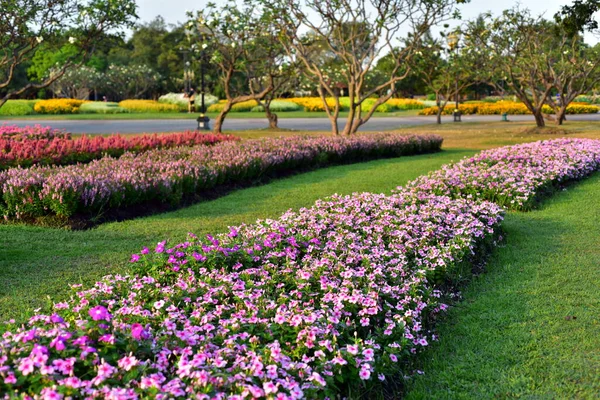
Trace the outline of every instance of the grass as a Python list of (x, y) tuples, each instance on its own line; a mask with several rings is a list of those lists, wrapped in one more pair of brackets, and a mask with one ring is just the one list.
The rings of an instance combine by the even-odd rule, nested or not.
[(407, 399), (480, 399), (486, 398), (569, 399), (599, 398), (600, 390), (600, 270), (600, 209), (597, 205), (600, 197), (600, 173), (546, 201), (541, 209), (526, 213), (510, 213), (506, 219), (507, 243), (493, 254), (487, 273), (478, 277), (463, 292), (464, 300), (450, 311), (445, 322), (440, 325), (440, 342), (424, 353), (420, 367), (426, 373), (409, 384)]
[[(196, 119), (200, 113), (191, 113), (179, 112), (168, 113), (131, 113), (109, 114), (73, 114), (53, 115), (45, 114), (23, 115), (16, 116), (0, 115), (0, 121), (21, 120), (30, 120), (34, 121), (39, 120), (141, 120), (164, 119)], [(280, 119), (289, 118), (327, 118), (326, 112), (289, 111), (291, 112), (278, 112), (276, 113)], [(231, 112), (226, 117), (230, 119), (242, 119), (251, 118), (262, 119), (266, 118), (264, 112)], [(419, 110), (407, 110), (387, 113), (374, 113), (373, 117), (385, 117), (416, 116)], [(216, 113), (206, 113), (214, 121), (218, 114)], [(349, 112), (340, 112), (340, 119), (346, 118)]]
[(369, 192), (386, 192), (443, 164), (473, 153), (473, 150), (453, 150), (434, 154), (390, 159), (323, 169), (272, 182), (266, 185), (233, 192), (224, 197), (168, 213), (117, 223), (109, 223), (87, 231), (72, 231), (21, 225), (0, 225), (0, 320), (11, 318), (22, 320), (29, 315), (34, 308), (44, 305), (48, 295), (58, 301), (71, 293), (65, 283), (81, 283), (89, 285), (107, 273), (126, 272), (129, 256), (144, 246), (166, 239), (177, 241), (184, 239), (188, 232), (203, 234), (225, 231), (228, 226), (254, 222), (258, 218), (276, 217), (289, 208), (296, 209), (313, 204), (315, 200), (336, 193)]

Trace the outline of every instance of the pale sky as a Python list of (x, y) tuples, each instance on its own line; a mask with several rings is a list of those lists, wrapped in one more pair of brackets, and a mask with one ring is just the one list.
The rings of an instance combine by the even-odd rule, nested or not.
[[(494, 15), (498, 15), (504, 10), (512, 7), (519, 3), (522, 8), (529, 8), (535, 14), (539, 14), (544, 13), (546, 18), (551, 19), (556, 12), (564, 5), (572, 4), (572, 0), (524, 0), (519, 2), (511, 0), (472, 0), (469, 4), (458, 6), (464, 19), (471, 19), (483, 12), (491, 11)], [(146, 22), (151, 20), (158, 15), (162, 15), (167, 23), (185, 22), (186, 18), (185, 12), (200, 9), (206, 5), (208, 1), (202, 0), (198, 1), (190, 0), (175, 0), (167, 2), (164, 0), (138, 0), (138, 14), (141, 21)], [(586, 41), (589, 43), (594, 43), (598, 40), (590, 35), (586, 35)], [(213, 0), (214, 3), (219, 4), (220, 0)]]

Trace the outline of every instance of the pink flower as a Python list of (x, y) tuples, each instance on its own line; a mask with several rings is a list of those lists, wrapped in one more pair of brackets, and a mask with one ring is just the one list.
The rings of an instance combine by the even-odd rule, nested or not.
[(94, 321), (106, 320), (104, 321), (110, 321), (112, 317), (111, 315), (105, 307), (100, 305), (96, 305), (98, 306), (92, 308), (87, 312)]
[(347, 348), (348, 353), (352, 354), (353, 355), (357, 355), (358, 353), (358, 345), (348, 345)]
[(276, 385), (272, 382), (266, 382), (264, 383), (263, 384), (263, 388), (264, 390), (266, 395), (273, 393), (277, 393), (278, 390), (277, 385)]
[(126, 371), (129, 371), (134, 367), (139, 364), (139, 360), (136, 359), (135, 356), (129, 355), (131, 356), (126, 356), (122, 358), (118, 361), (118, 366)]
[(23, 375), (27, 375), (33, 372), (35, 367), (35, 364), (33, 360), (29, 358), (23, 358), (19, 364), (18, 369)]
[[(359, 372), (359, 377), (363, 380), (367, 380), (370, 378), (371, 374), (369, 367), (363, 367)], [(363, 366), (365, 365), (367, 364), (363, 364)]]

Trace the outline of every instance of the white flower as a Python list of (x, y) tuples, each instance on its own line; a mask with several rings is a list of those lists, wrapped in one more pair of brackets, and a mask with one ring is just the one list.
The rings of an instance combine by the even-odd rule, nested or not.
[(69, 43), (73, 44), (78, 40), (74, 37), (69, 37), (68, 42), (69, 40)]
[(233, 48), (237, 47), (236, 46), (236, 45), (233, 41), (231, 44), (232, 49)]
[(36, 41), (39, 43), (43, 42), (44, 38), (42, 36), (38, 36), (37, 38), (36, 36)]
[(205, 49), (209, 46), (205, 43), (202, 44), (202, 49)]

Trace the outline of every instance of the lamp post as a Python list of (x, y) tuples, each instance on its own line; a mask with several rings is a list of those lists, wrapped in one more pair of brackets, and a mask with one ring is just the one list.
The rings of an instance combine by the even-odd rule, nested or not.
[(197, 130), (210, 130), (210, 118), (206, 115), (205, 96), (205, 69), (206, 53), (205, 51), (208, 46), (205, 42), (208, 36), (201, 31), (199, 37), (201, 43), (201, 48), (199, 51), (200, 73), (201, 83), (200, 91), (201, 99), (201, 105), (200, 114), (197, 119)]
[[(453, 113), (453, 118), (454, 122), (461, 122), (461, 114), (459, 108), (459, 82), (458, 72), (456, 72), (455, 79), (455, 109)], [(456, 51), (455, 55), (458, 56), (459, 45), (460, 39), (460, 33), (454, 32), (447, 36), (447, 41), (449, 46), (451, 50), (455, 50)]]

